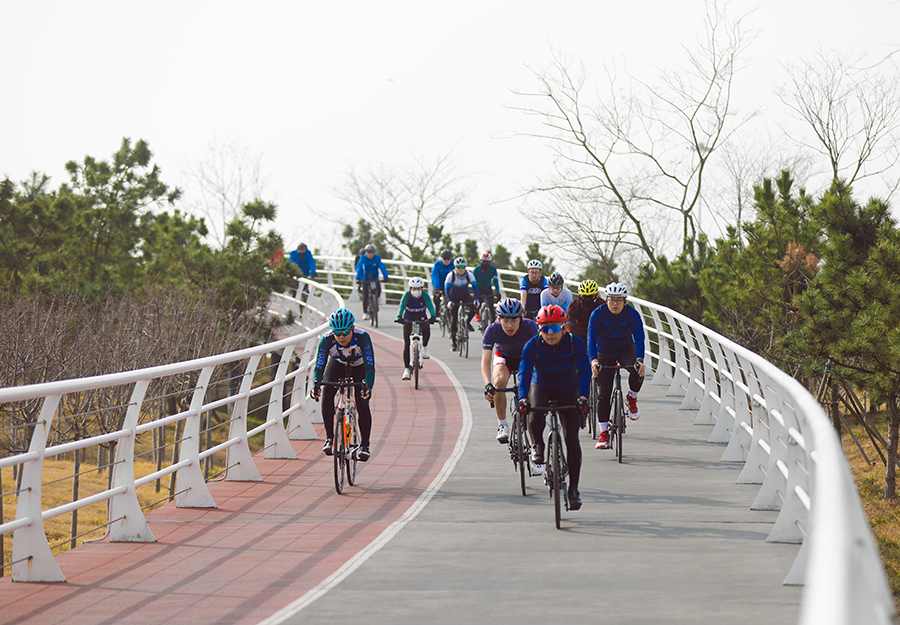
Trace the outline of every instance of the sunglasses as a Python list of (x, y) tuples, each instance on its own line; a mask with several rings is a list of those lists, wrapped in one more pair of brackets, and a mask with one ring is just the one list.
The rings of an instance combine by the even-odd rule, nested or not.
[(542, 325), (539, 329), (541, 333), (548, 334), (555, 334), (562, 331), (563, 327), (560, 325), (554, 324), (552, 325)]
[(346, 336), (351, 334), (353, 330), (352, 326), (351, 328), (344, 330), (333, 330), (334, 335), (339, 336)]

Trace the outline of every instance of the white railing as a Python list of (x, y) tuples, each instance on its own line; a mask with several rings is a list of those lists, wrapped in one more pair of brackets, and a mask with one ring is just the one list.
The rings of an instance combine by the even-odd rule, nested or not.
[[(628, 300), (644, 317), (648, 346), (648, 383), (667, 386), (667, 395), (682, 398), (680, 409), (695, 412), (694, 423), (713, 426), (707, 442), (725, 445), (721, 461), (744, 464), (736, 483), (760, 485), (752, 509), (779, 511), (766, 541), (802, 544), (797, 556), (783, 583), (804, 586), (800, 622), (806, 625), (876, 623), (893, 623), (895, 611), (880, 558), (840, 442), (831, 423), (814, 397), (796, 380), (756, 354), (669, 308), (633, 297)], [(404, 278), (423, 275), (429, 285), (431, 264), (384, 261), (392, 272), (392, 265)], [(334, 257), (324, 263), (330, 284), (352, 260)], [(515, 284), (522, 275), (501, 270), (500, 277)]]
[[(180, 363), (100, 376), (0, 389), (0, 404), (8, 415), (27, 402), (39, 402), (40, 410), (23, 428), (32, 430), (27, 452), (0, 459), (0, 470), (16, 466), (21, 481), (16, 491), (3, 496), (17, 495), (15, 519), (0, 525), (0, 534), (14, 532), (11, 565), (13, 581), (59, 582), (65, 579), (55, 560), (45, 532), (44, 521), (107, 500), (109, 540), (124, 542), (155, 542), (137, 496), (137, 489), (174, 473), (177, 481), (176, 503), (177, 507), (215, 507), (200, 464), (217, 453), (226, 453), (225, 481), (262, 481), (249, 446), (249, 438), (264, 433), (263, 449), (265, 458), (296, 458), (289, 440), (318, 438), (312, 426), (317, 404), (308, 399), (307, 390), (319, 338), (327, 330), (327, 316), (344, 302), (338, 292), (303, 278), (310, 291), (301, 323), (281, 330), (288, 337), (266, 345)], [(42, 483), (46, 459), (111, 442), (116, 442), (108, 489), (46, 510), (42, 505)], [(95, 407), (95, 413), (118, 409), (125, 413), (120, 428), (76, 441), (51, 444), (55, 425), (73, 417), (66, 411), (64, 398), (123, 387), (131, 389), (125, 405)], [(181, 422), (175, 432), (183, 432), (170, 465), (145, 475), (135, 476), (135, 442), (142, 434)], [(189, 408), (154, 420), (150, 403), (161, 398), (148, 397), (148, 388), (160, 388), (175, 376), (191, 383), (178, 389), (181, 396), (190, 398)], [(201, 450), (201, 417), (223, 407), (229, 415), (227, 440)], [(227, 384), (226, 396), (213, 397), (211, 381), (216, 371), (240, 371)], [(274, 312), (300, 311), (301, 303), (289, 296), (274, 295), (271, 306)], [(249, 405), (256, 402), (262, 424), (248, 430)], [(78, 417), (89, 420), (92, 413), (80, 413)]]
[[(327, 313), (344, 302), (338, 292), (355, 295), (350, 258), (320, 257), (320, 265), (330, 288), (313, 286), (304, 323), (321, 325), (276, 343), (204, 359), (107, 376), (0, 390), (0, 404), (42, 397), (43, 403), (26, 453), (0, 460), (0, 468), (20, 464), (22, 476), (16, 519), (0, 526), (0, 533), (14, 531), (12, 574), (15, 581), (63, 581), (44, 534), (42, 520), (109, 498), (110, 538), (119, 541), (154, 541), (135, 495), (135, 488), (176, 471), (178, 480), (177, 506), (200, 507), (215, 506), (199, 468), (202, 458), (227, 448), (228, 480), (260, 480), (247, 441), (249, 437), (265, 431), (265, 457), (295, 457), (287, 439), (316, 437), (311, 425), (314, 406), (306, 402), (306, 378)], [(800, 621), (805, 625), (827, 623), (891, 623), (895, 614), (884, 571), (837, 435), (820, 405), (801, 384), (758, 355), (670, 309), (636, 298), (629, 299), (646, 321), (648, 383), (667, 386), (667, 395), (682, 398), (680, 409), (694, 412), (694, 423), (712, 425), (708, 441), (725, 445), (721, 461), (743, 463), (737, 483), (760, 485), (752, 508), (779, 511), (767, 541), (803, 543), (783, 583), (804, 585)], [(117, 439), (112, 488), (87, 498), (47, 510), (41, 509), (41, 475), (44, 458)], [(47, 447), (48, 435), (62, 395), (124, 384), (134, 384), (123, 425), (116, 431), (89, 439)], [(181, 459), (165, 469), (136, 479), (133, 472), (135, 436), (179, 419), (185, 422)], [(188, 410), (153, 421), (145, 421), (141, 410), (151, 381), (187, 372), (197, 376)], [(228, 441), (200, 452), (200, 414), (227, 404), (233, 411)], [(239, 392), (207, 402), (207, 387), (215, 368), (245, 361)], [(398, 287), (383, 290), (399, 296), (405, 288), (405, 278), (424, 275), (429, 286), (431, 264), (384, 261), (391, 271), (404, 278)], [(247, 432), (247, 408), (250, 397), (269, 391), (266, 422)], [(254, 386), (260, 360), (278, 353), (277, 364), (270, 380)], [(279, 296), (273, 298), (273, 310), (280, 312), (300, 305), (295, 299)], [(294, 380), (288, 408), (281, 406), (285, 384)], [(301, 365), (290, 373), (288, 364), (292, 355), (300, 355)], [(517, 283), (518, 274), (501, 270), (501, 277)]]

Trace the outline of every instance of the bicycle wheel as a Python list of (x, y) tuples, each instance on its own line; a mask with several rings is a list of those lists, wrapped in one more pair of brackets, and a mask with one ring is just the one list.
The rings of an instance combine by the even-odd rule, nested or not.
[(346, 468), (345, 455), (347, 453), (346, 444), (346, 439), (344, 435), (344, 409), (341, 408), (336, 411), (335, 417), (334, 440), (335, 443), (333, 456), (334, 466), (334, 483), (337, 494), (341, 494), (343, 489), (345, 476), (345, 466)]
[(558, 435), (555, 431), (551, 431), (549, 437), (550, 466), (552, 466), (552, 472), (549, 481), (552, 499), (554, 504), (555, 524), (556, 528), (560, 530), (561, 514), (561, 505), (560, 490), (562, 483), (562, 468), (560, 458), (559, 440)]
[(378, 308), (379, 310), (378, 296), (374, 293), (369, 297), (373, 297), (372, 302), (372, 312), (371, 321), (373, 327), (378, 327)]
[(623, 452), (623, 448), (624, 430), (625, 426), (624, 421), (624, 417), (625, 411), (622, 391), (618, 388), (616, 397), (615, 412), (614, 416), (616, 421), (616, 427), (617, 433), (615, 445), (615, 451), (618, 462), (622, 464)]
[(593, 378), (591, 381), (589, 401), (588, 420), (589, 420), (588, 427), (590, 435), (592, 440), (597, 440), (598, 409), (597, 406), (598, 401), (597, 390), (597, 386)]
[(522, 496), (526, 496), (526, 483), (525, 476), (528, 460), (526, 456), (525, 433), (523, 423), (523, 416), (516, 413), (513, 430), (515, 439), (515, 445), (514, 449), (516, 456), (518, 470), (520, 477), (520, 484)]
[(348, 415), (349, 419), (349, 436), (344, 436), (347, 443), (346, 447), (348, 451), (346, 455), (347, 478), (348, 484), (352, 486), (356, 484), (356, 479), (358, 459), (356, 451), (358, 450), (360, 442), (360, 437), (355, 410), (351, 410)]
[(412, 356), (412, 360), (414, 380), (414, 388), (417, 389), (419, 388), (419, 371), (421, 367), (420, 362), (420, 347), (418, 341), (413, 343)]

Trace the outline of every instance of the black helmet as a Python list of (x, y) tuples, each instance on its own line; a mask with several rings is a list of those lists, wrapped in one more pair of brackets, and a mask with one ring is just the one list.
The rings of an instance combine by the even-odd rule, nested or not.
[(548, 279), (548, 284), (551, 286), (563, 286), (565, 282), (563, 277), (558, 273), (553, 273)]
[(449, 249), (444, 249), (441, 253), (440, 255), (442, 259), (444, 259), (449, 260), (453, 258), (453, 254), (451, 250)]

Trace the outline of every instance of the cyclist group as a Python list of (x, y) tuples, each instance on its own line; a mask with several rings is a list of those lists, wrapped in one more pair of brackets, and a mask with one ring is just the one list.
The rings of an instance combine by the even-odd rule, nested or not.
[[(543, 472), (546, 409), (534, 409), (554, 401), (561, 406), (575, 406), (560, 411), (569, 475), (569, 509), (578, 510), (582, 504), (578, 489), (582, 456), (578, 432), (588, 411), (591, 384), (596, 384), (599, 427), (596, 449), (609, 449), (609, 426), (610, 402), (616, 365), (633, 372), (628, 377), (629, 391), (626, 397), (630, 419), (638, 419), (637, 397), (644, 379), (644, 329), (640, 313), (626, 304), (628, 288), (617, 281), (606, 286), (606, 299), (601, 298), (599, 286), (594, 280), (581, 281), (576, 298), (558, 272), (545, 279), (541, 261), (531, 259), (520, 282), (520, 299), (502, 298), (497, 271), (488, 252), (482, 255), (479, 266), (471, 272), (464, 257), (453, 258), (451, 250), (444, 250), (432, 269), (433, 302), (421, 277), (410, 278), (397, 313), (397, 321), (427, 321), (420, 324), (424, 358), (429, 358), (430, 324), (444, 307), (449, 308), (451, 343), (455, 351), (459, 306), (468, 307), (466, 322), (472, 332), (471, 320), (479, 314), (475, 303), (484, 301), (491, 317), (483, 335), (481, 368), (485, 399), (493, 404), (498, 421), (496, 440), (505, 445), (509, 439), (506, 395), (494, 391), (505, 387), (515, 373), (517, 377), (517, 410), (527, 417), (535, 473)], [(361, 438), (358, 459), (365, 462), (370, 456), (371, 413), (369, 403), (375, 368), (370, 335), (354, 325), (354, 317), (348, 309), (338, 309), (329, 318), (331, 329), (320, 341), (314, 376), (313, 396), (319, 399), (322, 381), (333, 381), (345, 375), (336, 363), (348, 365), (354, 381), (366, 383), (356, 390)], [(387, 281), (389, 272), (371, 244), (357, 262), (356, 278), (361, 284), (365, 311), (370, 281), (378, 282), (379, 271)], [(324, 388), (323, 418), (326, 430), (325, 454), (332, 453), (334, 387)], [(410, 378), (410, 323), (404, 323), (404, 381)], [(376, 285), (373, 294), (377, 298), (381, 285)]]

